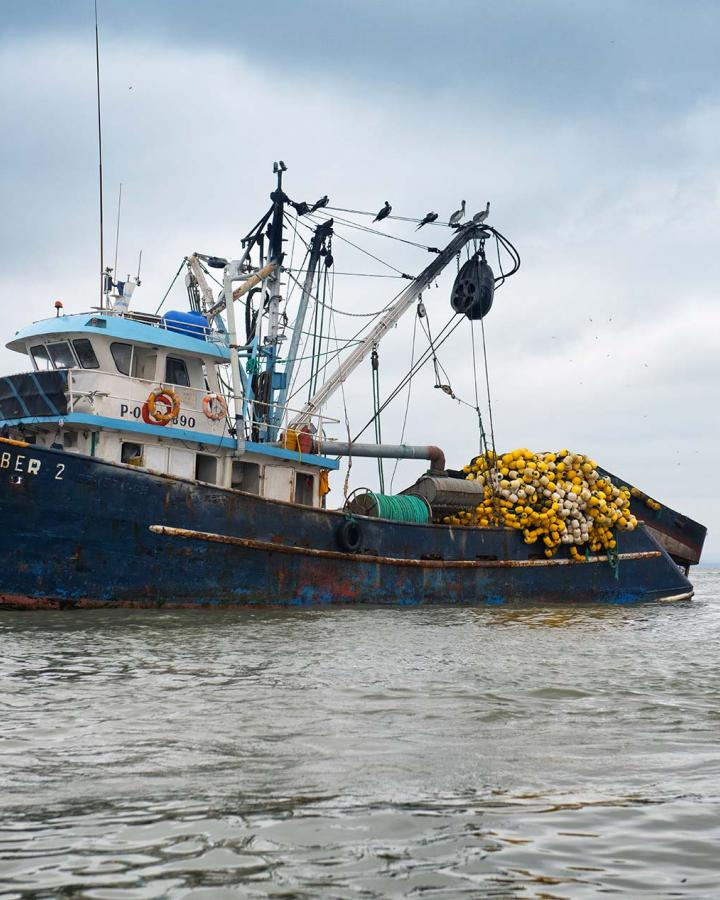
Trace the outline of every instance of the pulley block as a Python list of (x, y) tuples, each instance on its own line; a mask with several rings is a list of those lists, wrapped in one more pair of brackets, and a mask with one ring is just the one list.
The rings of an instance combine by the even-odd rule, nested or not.
[(493, 271), (485, 259), (481, 257), (480, 252), (476, 254), (462, 266), (456, 277), (451, 294), (451, 305), (456, 312), (461, 313), (474, 320), (482, 319), (490, 310), (493, 302), (495, 281)]

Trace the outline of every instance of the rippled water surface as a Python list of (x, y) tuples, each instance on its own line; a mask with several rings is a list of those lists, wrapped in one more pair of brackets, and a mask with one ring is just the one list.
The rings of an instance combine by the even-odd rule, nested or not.
[(277, 612), (135, 611), (0, 614), (0, 894), (4, 897), (130, 898), (319, 897), (586, 897), (590, 896), (720, 897), (720, 570), (695, 572), (697, 599), (690, 604), (628, 608), (352, 609)]

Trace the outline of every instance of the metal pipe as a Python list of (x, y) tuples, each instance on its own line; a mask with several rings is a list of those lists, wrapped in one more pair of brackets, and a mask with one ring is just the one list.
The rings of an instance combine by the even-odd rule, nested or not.
[(226, 311), (232, 385), (233, 422), (235, 427), (236, 451), (240, 451), (241, 442), (244, 437), (242, 418), (242, 386), (239, 367), (237, 344), (237, 336), (234, 306), (232, 299), (233, 267), (229, 265), (225, 267), (223, 280), (224, 296), (232, 298), (226, 307)]
[(318, 452), (324, 455), (400, 459), (426, 459), (431, 462), (430, 471), (435, 472), (444, 472), (446, 464), (444, 451), (435, 445), (398, 445), (363, 443), (354, 443), (330, 441), (315, 441), (315, 447)]

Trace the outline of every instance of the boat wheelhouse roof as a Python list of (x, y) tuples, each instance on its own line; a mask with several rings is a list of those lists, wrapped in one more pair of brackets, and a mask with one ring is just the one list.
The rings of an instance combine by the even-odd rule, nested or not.
[(7, 348), (17, 352), (28, 353), (27, 344), (31, 339), (60, 338), (72, 334), (96, 334), (126, 342), (166, 348), (213, 359), (220, 363), (229, 362), (230, 354), (223, 334), (208, 329), (207, 333), (197, 336), (169, 329), (167, 319), (149, 314), (132, 314), (120, 315), (97, 311), (82, 314), (64, 315), (41, 320), (17, 331), (11, 341), (6, 344)]

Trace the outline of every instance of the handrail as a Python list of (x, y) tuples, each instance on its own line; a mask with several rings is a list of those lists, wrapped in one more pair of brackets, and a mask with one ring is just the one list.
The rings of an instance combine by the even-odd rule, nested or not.
[[(64, 370), (71, 374), (81, 373), (88, 376), (95, 375), (109, 377), (116, 379), (122, 379), (128, 384), (147, 385), (148, 392), (156, 386), (167, 387), (174, 390), (191, 391), (204, 396), (209, 393), (214, 393), (206, 387), (200, 388), (191, 386), (177, 385), (162, 380), (148, 379), (100, 369), (86, 369), (79, 366)], [(74, 407), (74, 397), (87, 396), (101, 396), (128, 402), (134, 402), (127, 392), (121, 396), (100, 390), (94, 391), (73, 390), (72, 379), (68, 378), (68, 389), (70, 396), (70, 407)], [(317, 419), (320, 427), (325, 423), (338, 424), (340, 420), (329, 417), (318, 412), (308, 417)], [(260, 406), (276, 406), (280, 404), (254, 400), (253, 402)], [(287, 411), (293, 413), (299, 413), (300, 409), (286, 407)], [(189, 410), (194, 408), (181, 403), (181, 409)], [(220, 392), (228, 402), (228, 394), (220, 388)], [(192, 411), (197, 412), (198, 408)]]

